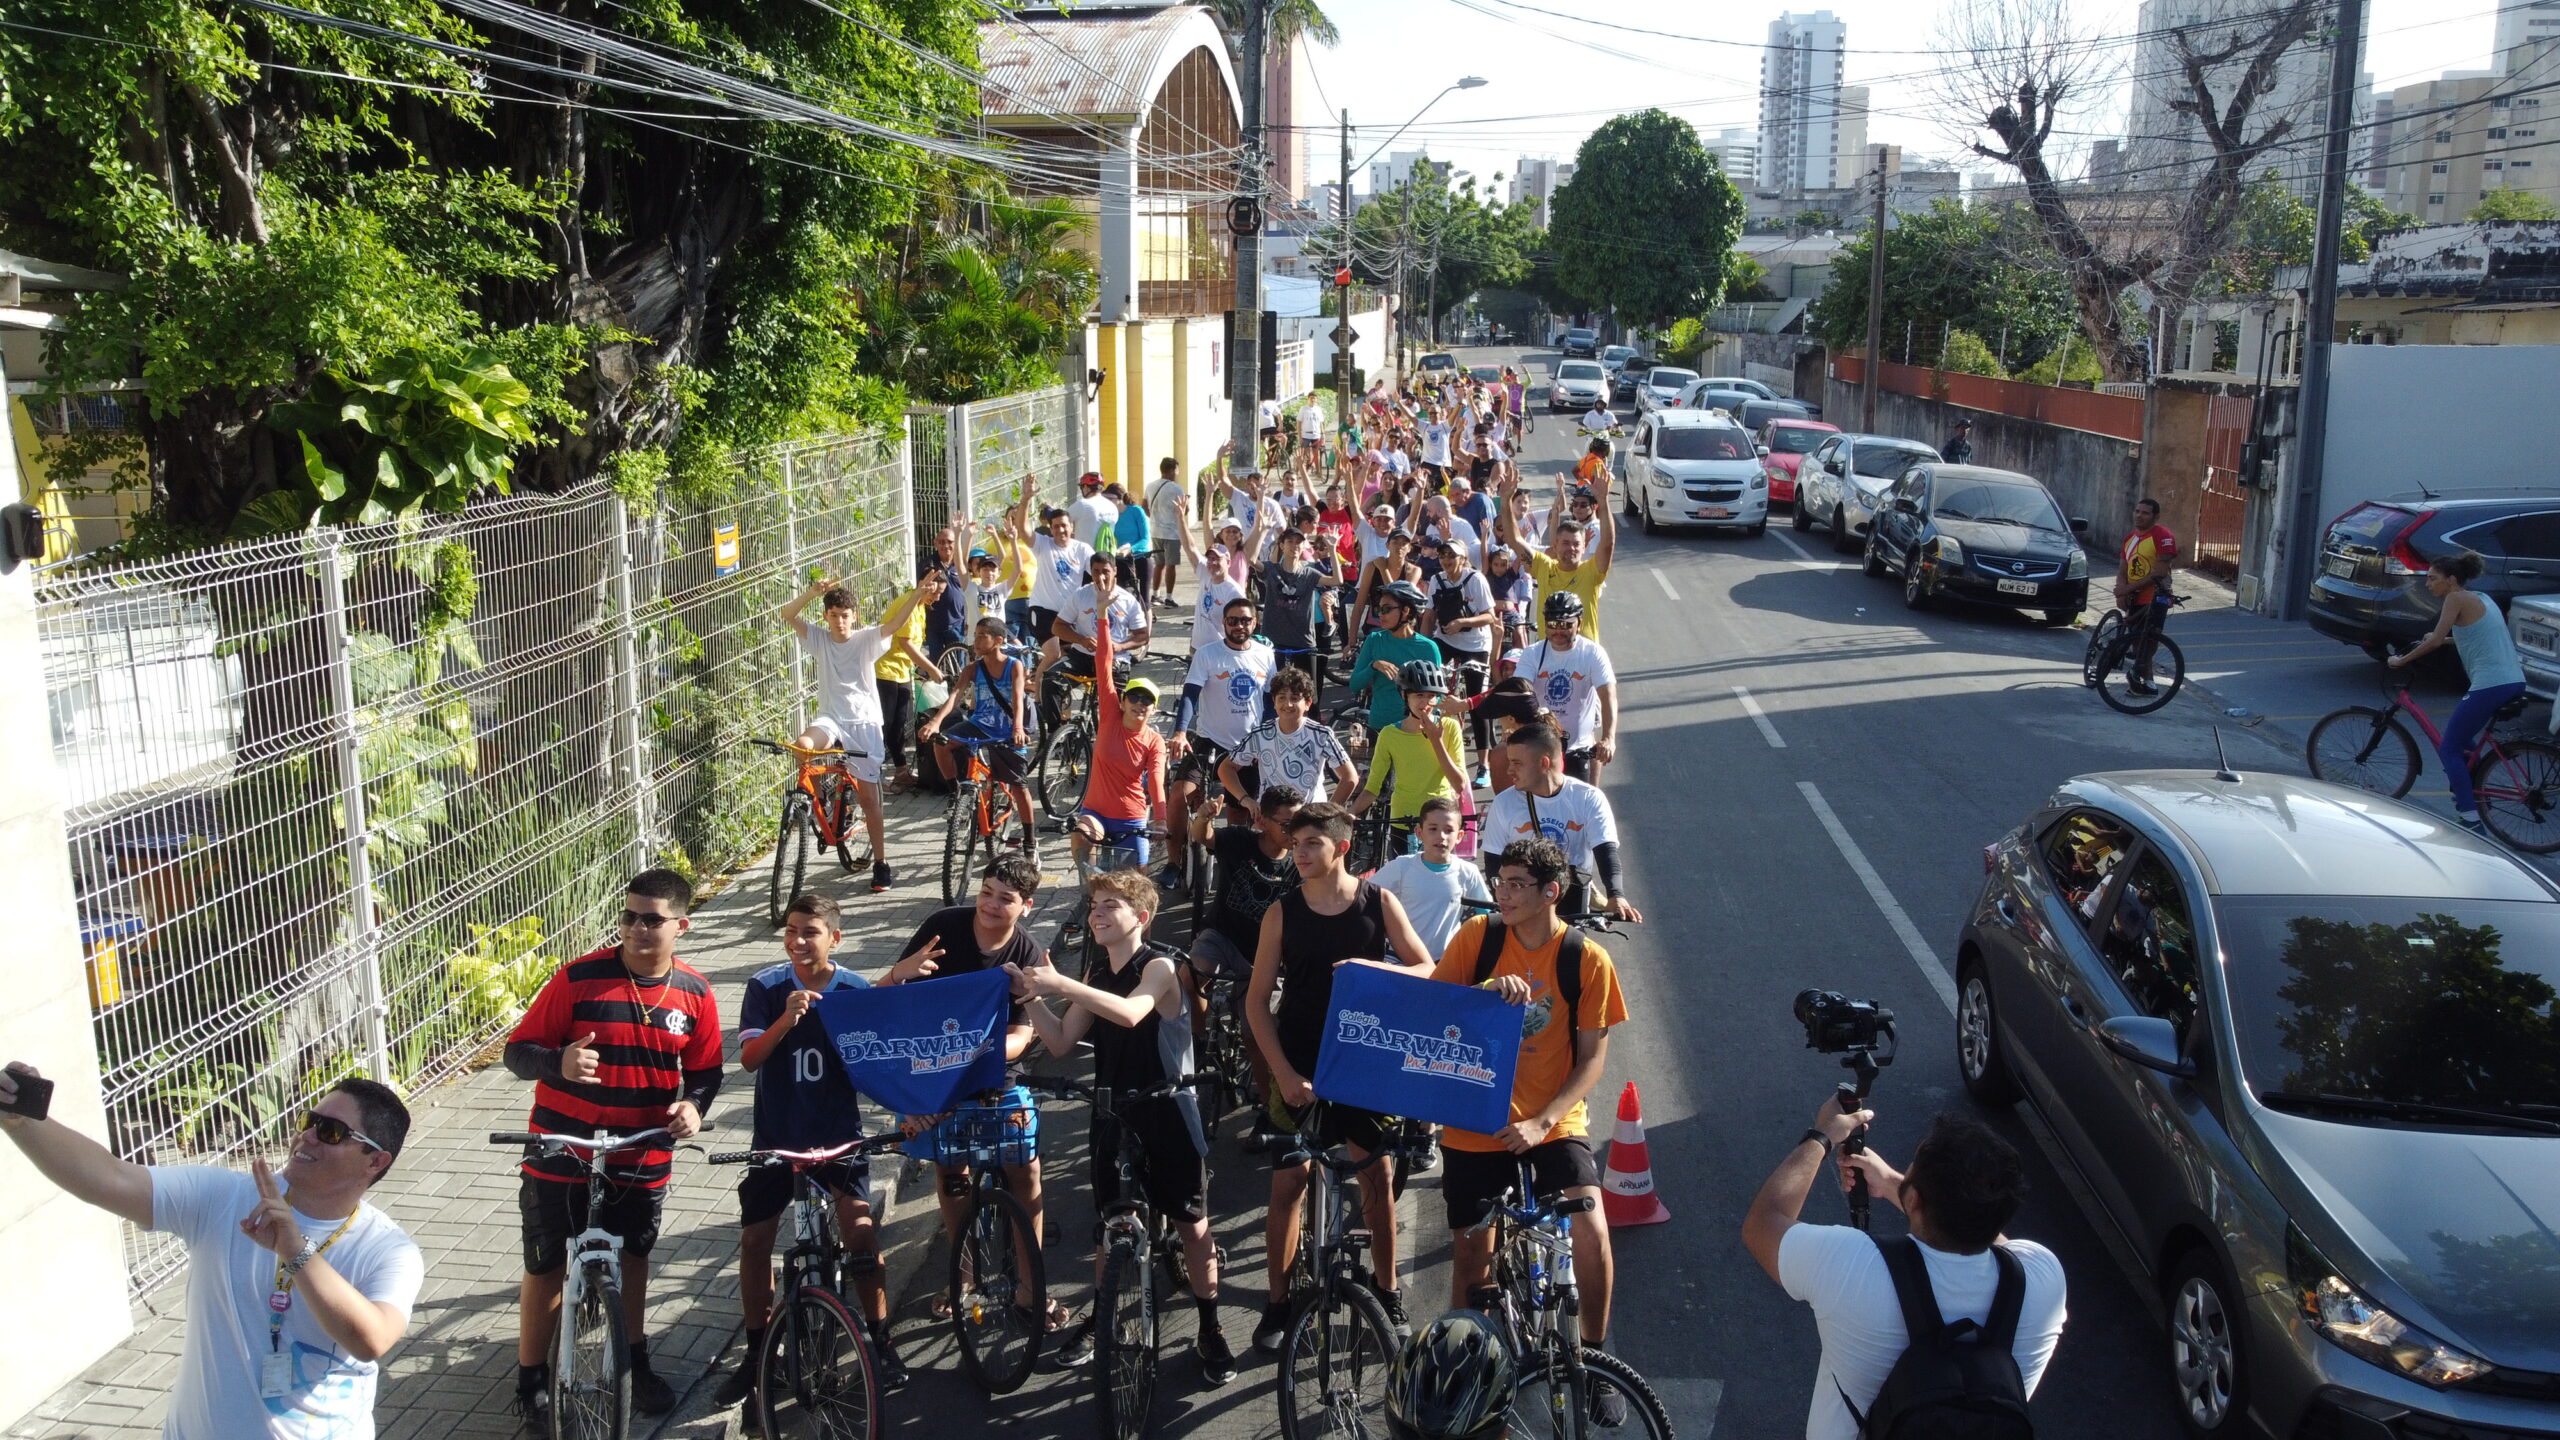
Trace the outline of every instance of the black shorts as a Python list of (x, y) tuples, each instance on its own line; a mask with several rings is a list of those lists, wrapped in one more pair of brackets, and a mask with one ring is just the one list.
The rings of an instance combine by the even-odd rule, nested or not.
[(1028, 607), (1029, 621), (1034, 639), (1030, 642), (1036, 645), (1054, 637), (1054, 623), (1060, 613), (1056, 610), (1033, 605)]
[(1219, 766), (1230, 752), (1213, 741), (1194, 733), (1189, 735), (1189, 750), (1174, 767), (1168, 783), (1193, 783), (1206, 787), (1217, 786)]
[(1429, 483), (1431, 488), (1435, 493), (1445, 487), (1449, 472), (1447, 466), (1427, 461), (1422, 461), (1417, 463), (1420, 471)]
[(1530, 1167), (1533, 1186), (1542, 1197), (1577, 1187), (1597, 1187), (1602, 1179), (1595, 1152), (1586, 1137), (1565, 1137), (1546, 1141), (1521, 1156), (1505, 1151), (1483, 1152), (1444, 1146), (1441, 1189), (1453, 1233), (1481, 1225), (1489, 1219), (1505, 1193), (1518, 1187), (1520, 1164), (1525, 1160)]
[(1171, 1102), (1151, 1101), (1131, 1116), (1109, 1120), (1096, 1119), (1091, 1123), (1092, 1189), (1097, 1213), (1105, 1213), (1122, 1198), (1118, 1168), (1119, 1126), (1126, 1125), (1136, 1133), (1143, 1159), (1137, 1181), (1148, 1205), (1164, 1218), (1189, 1223), (1206, 1219), (1209, 1175), (1206, 1162), (1179, 1107)]
[[(751, 1227), (779, 1217), (795, 1198), (794, 1172), (786, 1166), (752, 1166), (740, 1179), (738, 1190), (741, 1227)], [(819, 1166), (813, 1175), (830, 1194), (868, 1204), (871, 1200), (871, 1180), (868, 1163), (840, 1158)]]
[[(519, 1199), (525, 1271), (537, 1276), (563, 1270), (570, 1238), (588, 1228), (588, 1186), (521, 1175)], [(659, 1228), (665, 1188), (606, 1185), (605, 1213), (597, 1219), (601, 1228), (622, 1240), (622, 1252), (628, 1259), (645, 1259), (653, 1249)]]
[(1591, 769), (1595, 747), (1584, 747), (1579, 749), (1569, 749), (1565, 755), (1564, 766), (1566, 777), (1589, 782), (1591, 778)]
[[(1281, 1099), (1275, 1085), (1268, 1103), (1269, 1115), (1286, 1134), (1299, 1135), (1311, 1111), (1318, 1111), (1314, 1128), (1303, 1133), (1316, 1148), (1329, 1149), (1336, 1145), (1348, 1145), (1366, 1154), (1376, 1154), (1401, 1130), (1402, 1121), (1378, 1112), (1331, 1102), (1318, 1102), (1305, 1107), (1289, 1106)], [(1289, 1146), (1273, 1146), (1273, 1169), (1288, 1168)]]

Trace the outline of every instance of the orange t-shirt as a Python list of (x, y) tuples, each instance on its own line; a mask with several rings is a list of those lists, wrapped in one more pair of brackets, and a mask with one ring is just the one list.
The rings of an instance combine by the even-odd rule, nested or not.
[[(1567, 1025), (1555, 1013), (1563, 1002), (1554, 977), (1563, 932), (1535, 951), (1525, 949), (1514, 935), (1508, 939), (1493, 975), (1521, 975), (1530, 981), (1533, 995), (1523, 1010), (1523, 1036), (1511, 1099), (1511, 1120), (1527, 1119), (1561, 1091), (1574, 1065), (1573, 1031), (1604, 1030), (1626, 1022), (1628, 1014), (1611, 959), (1601, 946), (1585, 936), (1578, 1012)], [(1436, 980), (1474, 985), (1479, 951), (1491, 919), (1480, 915), (1467, 921), (1453, 936), (1433, 974)], [(1499, 1152), (1504, 1148), (1496, 1137), (1448, 1127), (1442, 1132), (1446, 1146), (1479, 1154)], [(1546, 1139), (1588, 1136), (1587, 1105), (1578, 1102)]]

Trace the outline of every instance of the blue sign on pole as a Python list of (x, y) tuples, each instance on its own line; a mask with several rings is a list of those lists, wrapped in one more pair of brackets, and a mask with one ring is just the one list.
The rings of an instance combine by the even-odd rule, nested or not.
[(814, 1005), (856, 1091), (899, 1115), (929, 1115), (947, 1112), (965, 1097), (1004, 1086), (1003, 1046), (1011, 980), (1002, 970), (987, 970), (940, 979), (828, 992)]
[(1334, 974), (1330, 1012), (1312, 1083), (1319, 1098), (1489, 1135), (1508, 1124), (1522, 1029), (1520, 1009), (1485, 991), (1369, 965), (1342, 965)]

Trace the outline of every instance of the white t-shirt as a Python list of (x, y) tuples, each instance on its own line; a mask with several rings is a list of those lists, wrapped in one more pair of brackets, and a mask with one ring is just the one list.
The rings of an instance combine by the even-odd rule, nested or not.
[(878, 625), (856, 628), (845, 641), (838, 642), (821, 623), (809, 623), (801, 644), (815, 658), (818, 714), (827, 719), (861, 725), (880, 725), (883, 719), (874, 668), (893, 642), (887, 632)]
[(1223, 563), (1203, 570), (1207, 582), (1201, 586), (1191, 623), (1190, 648), (1195, 656), (1213, 642), (1223, 642), (1223, 608), (1231, 601), (1245, 596), (1242, 585), (1230, 577), (1230, 567)]
[[(1445, 570), (1431, 578), (1429, 592), (1437, 616), (1444, 592), (1458, 592), (1460, 618), (1491, 614), (1493, 606), (1490, 588), (1481, 570), (1470, 568), (1462, 579), (1451, 580)], [(1445, 647), (1479, 657), (1489, 656), (1496, 631), (1492, 625), (1451, 630), (1443, 626), (1434, 631), (1434, 636)]]
[(1097, 494), (1082, 496), (1067, 506), (1076, 537), (1088, 546), (1098, 546), (1104, 533), (1110, 530), (1116, 520), (1119, 507), (1106, 497)]
[(1557, 649), (1543, 639), (1526, 649), (1515, 672), (1529, 678), (1532, 694), (1559, 718), (1565, 729), (1568, 748), (1578, 749), (1595, 743), (1601, 721), (1597, 687), (1615, 684), (1614, 669), (1604, 648), (1587, 637), (1577, 637), (1570, 650)]
[(1400, 446), (1387, 452), (1386, 457), (1386, 467), (1389, 472), (1397, 476), (1409, 475), (1414, 467), (1411, 455)]
[(1472, 523), (1453, 512), (1445, 521), (1427, 520), (1424, 524), (1425, 535), (1432, 538), (1451, 538), (1466, 546), (1473, 566), (1480, 568), (1484, 560), (1484, 546), (1482, 538)]
[(1347, 752), (1331, 728), (1307, 718), (1294, 733), (1282, 733), (1276, 720), (1253, 729), (1234, 753), (1239, 769), (1254, 768), (1260, 786), (1287, 784), (1298, 788), (1309, 803), (1325, 800), (1340, 768), (1351, 763)]
[(1032, 539), (1033, 573), (1029, 603), (1036, 608), (1053, 611), (1063, 611), (1076, 590), (1087, 583), (1093, 548), (1089, 543), (1072, 538), (1063, 544), (1056, 543), (1044, 532), (1035, 532)]
[(1232, 751), (1262, 721), (1264, 698), (1277, 665), (1275, 651), (1267, 644), (1251, 641), (1240, 651), (1221, 641), (1195, 649), (1184, 685), (1199, 687), (1191, 731)]
[(1281, 416), (1281, 405), (1276, 399), (1266, 398), (1259, 403), (1260, 428), (1267, 430), (1279, 427)]
[(1298, 417), (1301, 439), (1310, 442), (1321, 441), (1325, 431), (1325, 416), (1321, 407), (1312, 404), (1302, 407)]
[(1488, 902), (1492, 897), (1480, 870), (1469, 860), (1454, 857), (1447, 865), (1434, 867), (1417, 852), (1396, 856), (1374, 874), (1373, 882), (1399, 899), (1418, 936), (1429, 949), (1431, 959), (1436, 963), (1467, 916), (1460, 904), (1461, 898)]
[[(1798, 1224), (1785, 1231), (1779, 1251), (1779, 1277), (1788, 1295), (1813, 1307), (1823, 1345), (1806, 1426), (1807, 1440), (1857, 1440), (1857, 1425), (1847, 1405), (1866, 1411), (1909, 1342), (1890, 1272), (1872, 1238), (1845, 1226)], [(2066, 1282), (2058, 1259), (2039, 1243), (2011, 1240), (2005, 1245), (2024, 1271), (2025, 1289), (2013, 1350), (2027, 1392), (2032, 1395), (2054, 1351), (2066, 1318)], [(1997, 1282), (1997, 1263), (1988, 1252), (1969, 1256), (1939, 1252), (1924, 1244), (1919, 1247), (1941, 1315), (1947, 1320), (1986, 1321)]]
[(1540, 834), (1562, 848), (1568, 864), (1585, 869), (1592, 867), (1592, 853), (1596, 846), (1618, 842), (1613, 811), (1605, 795), (1595, 786), (1571, 777), (1561, 777), (1561, 790), (1553, 797), (1531, 797), (1524, 787), (1516, 785), (1497, 794), (1488, 807), (1482, 826), (1482, 846), (1486, 856), (1498, 855), (1518, 839)]
[[(240, 1440), (257, 1435), (282, 1440), (369, 1440), (373, 1433), (378, 1364), (352, 1358), (321, 1329), (298, 1290), (282, 1324), (281, 1345), (294, 1361), (290, 1394), (270, 1401), (260, 1395), (263, 1358), (270, 1353), (269, 1321), (276, 1257), (240, 1231), (238, 1224), (259, 1202), (255, 1180), (245, 1173), (210, 1167), (151, 1167), (152, 1229), (177, 1236), (189, 1250), (186, 1341), (164, 1424), (164, 1440)], [(413, 1307), (425, 1273), (419, 1248), (392, 1220), (367, 1203), (327, 1251), (326, 1262), (367, 1298), (409, 1312)], [(340, 1224), (297, 1213), (297, 1224), (313, 1243), (326, 1242)]]
[(1179, 534), (1183, 521), (1180, 503), (1188, 491), (1185, 483), (1178, 478), (1159, 477), (1150, 487), (1147, 500), (1154, 542), (1158, 548), (1180, 548)]
[(1422, 462), (1446, 468), (1449, 463), (1449, 425), (1436, 421), (1424, 422), (1420, 429), (1423, 445)]
[(1582, 428), (1607, 431), (1616, 424), (1614, 413), (1605, 406), (1596, 406), (1593, 410), (1585, 413), (1581, 419)]
[[(1134, 636), (1148, 629), (1148, 613), (1133, 592), (1125, 588), (1115, 588), (1109, 606), (1108, 615), (1116, 657), (1128, 657)], [(1072, 631), (1089, 636), (1096, 634), (1095, 627), (1100, 600), (1094, 586), (1088, 583), (1074, 593), (1059, 614)], [(1090, 653), (1088, 647), (1073, 646), (1078, 653)]]
[(1393, 525), (1387, 533), (1379, 532), (1372, 523), (1365, 520), (1358, 526), (1356, 532), (1359, 560), (1363, 567), (1385, 556), (1387, 552)]

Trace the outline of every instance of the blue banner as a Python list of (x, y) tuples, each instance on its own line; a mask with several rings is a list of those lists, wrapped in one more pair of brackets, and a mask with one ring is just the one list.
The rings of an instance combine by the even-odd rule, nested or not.
[(948, 1111), (962, 1097), (1004, 1086), (1004, 1041), (1011, 980), (1001, 969), (897, 985), (830, 991), (814, 1007), (856, 1091), (899, 1115), (931, 1115)]
[(1364, 964), (1345, 964), (1334, 971), (1330, 1012), (1312, 1083), (1319, 1098), (1485, 1134), (1497, 1132), (1510, 1122), (1511, 1097), (1522, 1034), (1521, 1010), (1482, 990)]

